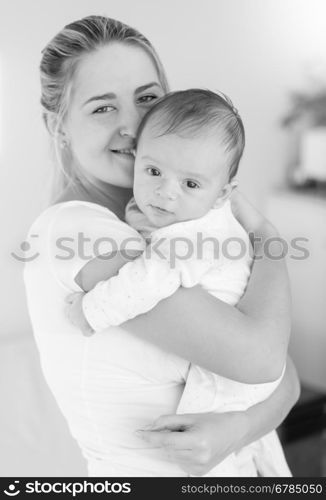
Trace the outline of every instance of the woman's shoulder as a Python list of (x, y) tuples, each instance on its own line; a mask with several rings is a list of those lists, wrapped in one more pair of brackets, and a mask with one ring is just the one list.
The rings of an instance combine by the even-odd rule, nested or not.
[(112, 220), (119, 221), (118, 217), (111, 211), (105, 207), (101, 205), (95, 203), (83, 201), (75, 200), (67, 201), (54, 204), (46, 208), (36, 219), (33, 224), (47, 224), (57, 218), (83, 217), (86, 215), (89, 217), (95, 216), (101, 214), (107, 218)]
[(109, 254), (120, 249), (125, 249), (125, 245), (132, 241), (133, 248), (137, 250), (144, 250), (144, 243), (142, 237), (107, 208), (94, 203), (82, 201), (67, 201), (47, 207), (35, 221), (30, 229), (27, 241), (37, 242), (37, 250), (43, 257), (37, 265), (49, 268), (59, 283), (69, 290), (76, 290), (75, 277), (85, 264), (100, 255)]
[(111, 211), (107, 208), (95, 203), (76, 200), (57, 203), (48, 207), (35, 219), (30, 228), (29, 232), (41, 232), (52, 227), (72, 228), (90, 226), (94, 228), (100, 224), (101, 226), (104, 224), (108, 226), (125, 228), (126, 224), (122, 221)]
[(139, 243), (143, 246), (142, 239), (138, 232), (117, 217), (114, 213), (104, 206), (90, 202), (73, 200), (62, 202), (51, 206), (44, 210), (34, 222), (29, 230), (29, 234), (37, 235), (43, 240), (50, 242), (65, 239), (77, 239), (82, 237), (88, 241), (96, 241), (113, 239), (117, 243), (130, 238), (139, 240)]

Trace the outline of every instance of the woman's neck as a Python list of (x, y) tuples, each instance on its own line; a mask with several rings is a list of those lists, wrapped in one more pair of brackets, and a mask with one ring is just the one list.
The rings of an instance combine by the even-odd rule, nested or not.
[(121, 219), (124, 220), (125, 206), (132, 196), (132, 188), (125, 188), (97, 181), (96, 184), (85, 179), (76, 179), (68, 185), (60, 197), (54, 202), (57, 203), (76, 200), (89, 202), (98, 204), (107, 208), (114, 213)]

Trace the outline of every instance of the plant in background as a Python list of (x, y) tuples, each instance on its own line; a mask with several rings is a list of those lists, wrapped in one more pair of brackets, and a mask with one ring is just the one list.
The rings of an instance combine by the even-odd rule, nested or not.
[(295, 124), (300, 121), (304, 121), (308, 127), (321, 127), (326, 126), (326, 86), (325, 89), (314, 93), (310, 93), (297, 92), (292, 94), (291, 98), (292, 104), (289, 112), (282, 120), (282, 125), (287, 127)]
[(291, 152), (287, 176), (289, 184), (293, 186), (326, 186), (326, 61), (316, 63), (310, 66), (308, 75), (308, 83), (305, 90), (293, 92), (290, 98), (290, 106), (289, 111), (283, 118), (281, 122), (283, 126), (289, 128), (291, 135), (291, 140), (289, 144)]
[(287, 127), (295, 125), (302, 121), (309, 127), (322, 127), (326, 126), (326, 60), (316, 60), (311, 62), (306, 66), (304, 88), (303, 90), (293, 92), (290, 96), (290, 108), (288, 113), (281, 122), (283, 126)]

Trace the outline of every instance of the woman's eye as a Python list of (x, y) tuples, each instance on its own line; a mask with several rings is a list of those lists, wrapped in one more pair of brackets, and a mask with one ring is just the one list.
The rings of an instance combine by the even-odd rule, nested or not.
[(196, 182), (188, 180), (187, 182), (186, 180), (186, 184), (188, 188), (192, 189), (196, 189), (200, 187), (199, 184), (196, 183)]
[(115, 108), (115, 107), (110, 105), (106, 105), (98, 108), (93, 112), (93, 114), (97, 114), (106, 113), (114, 110)]
[(160, 175), (160, 171), (157, 169), (152, 167), (148, 167), (150, 168), (147, 168), (147, 172), (152, 176), (158, 176)]
[(138, 103), (143, 104), (151, 103), (153, 100), (157, 99), (157, 96), (155, 95), (143, 95), (145, 96), (141, 96), (138, 100)]

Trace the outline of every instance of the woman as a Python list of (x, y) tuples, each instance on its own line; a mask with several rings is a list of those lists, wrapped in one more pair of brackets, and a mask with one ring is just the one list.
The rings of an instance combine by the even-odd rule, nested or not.
[[(152, 46), (140, 33), (116, 21), (96, 16), (92, 16), (66, 26), (45, 48), (41, 65), (42, 98), (45, 122), (54, 139), (57, 157), (63, 170), (57, 189), (56, 203), (43, 213), (32, 226), (31, 234), (38, 234), (39, 257), (25, 267), (25, 280), (30, 314), (45, 376), (88, 463), (90, 475), (114, 476), (203, 474), (230, 453), (253, 441), (278, 425), (295, 402), (299, 392), (294, 368), (289, 362), (283, 383), (269, 400), (243, 413), (188, 415), (173, 416), (186, 378), (189, 361), (226, 376), (244, 382), (263, 382), (275, 379), (280, 375), (285, 361), (289, 331), (289, 304), (287, 277), (283, 262), (261, 259), (255, 264), (246, 294), (236, 310), (217, 300), (198, 288), (181, 290), (148, 313), (125, 324), (123, 328), (86, 338), (69, 323), (64, 313), (64, 302), (68, 292), (91, 289), (100, 279), (92, 271), (98, 242), (110, 237), (118, 243), (137, 236), (123, 221), (124, 208), (131, 195), (133, 168), (133, 151), (138, 124), (153, 102), (169, 90), (163, 68)], [(275, 229), (248, 204), (240, 200), (236, 206), (240, 222), (262, 240), (255, 249), (258, 253), (267, 237), (276, 235)], [(151, 343), (153, 364), (142, 359), (144, 341)], [(104, 276), (110, 277), (116, 261), (102, 259)], [(154, 421), (154, 428), (142, 433), (143, 441), (135, 432)], [(133, 250), (140, 251), (135, 240)], [(90, 243), (86, 255), (84, 243)], [(169, 449), (167, 454), (159, 447)]]

